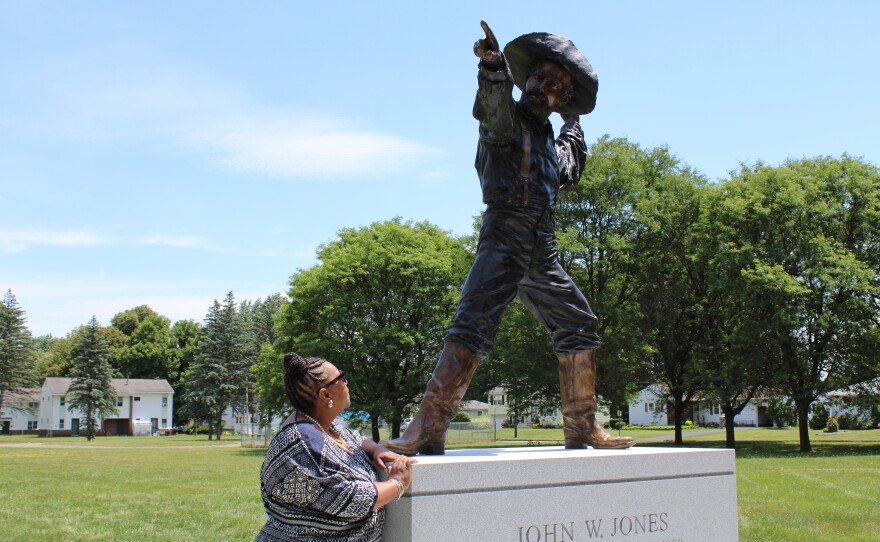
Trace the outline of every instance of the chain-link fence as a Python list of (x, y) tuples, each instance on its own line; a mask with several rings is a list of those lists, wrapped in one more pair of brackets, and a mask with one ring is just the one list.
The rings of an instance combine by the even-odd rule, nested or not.
[(447, 444), (462, 444), (484, 442), (491, 442), (495, 441), (495, 430), (492, 424), (488, 422), (451, 422), (447, 432)]
[(268, 447), (274, 434), (274, 430), (270, 427), (261, 425), (256, 423), (240, 423), (241, 443), (242, 447), (256, 448), (263, 447)]

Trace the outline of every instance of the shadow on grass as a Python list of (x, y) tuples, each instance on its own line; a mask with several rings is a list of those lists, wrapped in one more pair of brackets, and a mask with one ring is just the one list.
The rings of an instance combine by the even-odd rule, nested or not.
[[(799, 442), (757, 441), (739, 440), (736, 444), (736, 452), (737, 458), (780, 458), (787, 457), (812, 458), (880, 455), (880, 443), (872, 442), (845, 441), (825, 442), (811, 442), (812, 452), (801, 452)], [(683, 448), (706, 448), (725, 449), (724, 442), (708, 441), (710, 442), (685, 442)], [(665, 442), (661, 443), (652, 443), (652, 446), (663, 447), (676, 447), (671, 443)]]

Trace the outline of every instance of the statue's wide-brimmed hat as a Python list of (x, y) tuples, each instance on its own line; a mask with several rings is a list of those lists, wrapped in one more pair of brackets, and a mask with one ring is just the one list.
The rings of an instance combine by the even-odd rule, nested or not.
[(504, 53), (512, 74), (515, 85), (522, 90), (532, 67), (538, 62), (544, 60), (552, 60), (563, 66), (571, 75), (574, 88), (574, 94), (569, 102), (557, 108), (559, 112), (582, 115), (592, 112), (595, 107), (598, 88), (598, 78), (590, 63), (569, 39), (557, 35), (539, 32), (527, 34), (516, 38), (505, 46)]

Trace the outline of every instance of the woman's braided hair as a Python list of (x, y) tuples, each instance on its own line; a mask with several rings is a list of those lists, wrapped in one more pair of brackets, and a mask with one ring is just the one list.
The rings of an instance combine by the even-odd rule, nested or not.
[(284, 357), (284, 386), (287, 397), (295, 409), (301, 411), (311, 411), (314, 403), (316, 394), (325, 380), (324, 372), (322, 367), (327, 361), (323, 359), (314, 357), (305, 358), (294, 352), (287, 352)]

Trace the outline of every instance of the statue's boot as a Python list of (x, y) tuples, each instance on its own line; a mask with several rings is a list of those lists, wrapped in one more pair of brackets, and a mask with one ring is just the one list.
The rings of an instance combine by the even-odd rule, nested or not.
[(428, 383), (419, 411), (399, 438), (381, 443), (390, 450), (400, 454), (411, 456), (416, 454), (429, 455), (443, 455), (445, 451), (446, 432), (450, 422), (457, 412), (462, 398), (480, 361), (479, 356), (463, 344), (455, 342), (446, 342), (431, 378)]
[(590, 445), (594, 448), (617, 449), (629, 448), (635, 444), (635, 440), (629, 437), (615, 437), (606, 432), (601, 423), (597, 421), (595, 416), (598, 408), (595, 388), (596, 374), (596, 367), (594, 359), (594, 350), (572, 353), (558, 354), (563, 416), (563, 430), (566, 448), (582, 449)]

